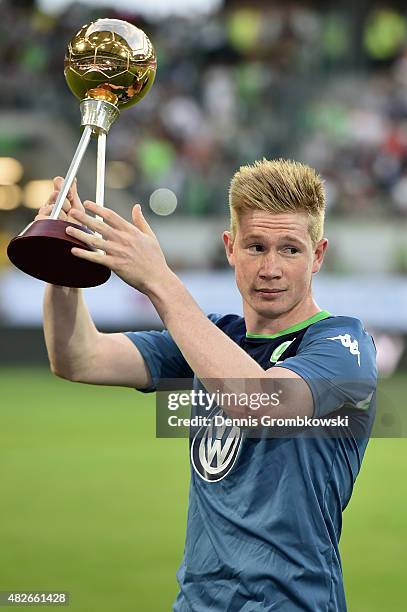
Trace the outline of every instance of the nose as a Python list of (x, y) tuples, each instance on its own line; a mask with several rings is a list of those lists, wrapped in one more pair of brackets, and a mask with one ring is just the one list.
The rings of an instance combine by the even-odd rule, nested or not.
[(263, 259), (259, 271), (259, 277), (263, 280), (281, 279), (282, 275), (282, 269), (278, 257), (269, 254), (268, 256)]

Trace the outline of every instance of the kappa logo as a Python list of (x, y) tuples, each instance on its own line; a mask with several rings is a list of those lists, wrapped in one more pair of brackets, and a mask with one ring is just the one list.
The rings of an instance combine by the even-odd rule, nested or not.
[[(207, 427), (203, 427), (197, 432), (192, 441), (191, 446), (191, 462), (195, 471), (204, 480), (208, 482), (215, 482), (225, 478), (233, 467), (239, 452), (242, 441), (243, 435), (241, 428), (234, 426), (215, 426), (213, 423)], [(213, 416), (222, 414), (222, 410), (218, 410)]]
[(360, 353), (359, 348), (358, 341), (351, 338), (350, 334), (346, 334), (342, 335), (339, 335), (335, 337), (327, 338), (329, 340), (339, 340), (344, 347), (349, 349), (351, 354), (357, 356), (358, 364), (360, 368)]
[(281, 344), (275, 348), (271, 356), (269, 362), (277, 364), (278, 361), (279, 362), (281, 356), (296, 339), (295, 337), (293, 340), (286, 341)]

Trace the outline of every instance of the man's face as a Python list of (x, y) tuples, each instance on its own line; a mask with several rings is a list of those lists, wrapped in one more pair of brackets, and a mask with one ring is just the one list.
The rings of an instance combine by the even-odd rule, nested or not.
[(312, 274), (319, 271), (328, 242), (322, 239), (314, 248), (308, 230), (308, 217), (306, 213), (289, 213), (275, 214), (259, 210), (250, 210), (242, 214), (239, 219), (237, 232), (234, 241), (228, 231), (223, 236), (228, 260), (231, 266), (235, 268), (235, 273), (237, 285), (246, 305), (262, 317), (275, 317), (289, 312), (306, 300), (310, 293)]

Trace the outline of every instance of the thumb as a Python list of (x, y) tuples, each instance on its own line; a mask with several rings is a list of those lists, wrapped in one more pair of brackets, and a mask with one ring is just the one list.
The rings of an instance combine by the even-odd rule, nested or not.
[(142, 213), (140, 204), (136, 204), (132, 210), (132, 217), (133, 223), (140, 231), (153, 237), (155, 237), (155, 235), (151, 228), (145, 219)]

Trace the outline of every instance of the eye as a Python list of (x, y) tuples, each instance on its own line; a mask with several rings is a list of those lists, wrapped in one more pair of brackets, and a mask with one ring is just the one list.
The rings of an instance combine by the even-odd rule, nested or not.
[(300, 252), (298, 248), (293, 246), (285, 246), (283, 249), (284, 252), (290, 255), (294, 255)]
[(259, 244), (254, 244), (249, 246), (248, 245), (248, 250), (253, 253), (259, 253), (264, 251), (265, 250), (263, 245)]

